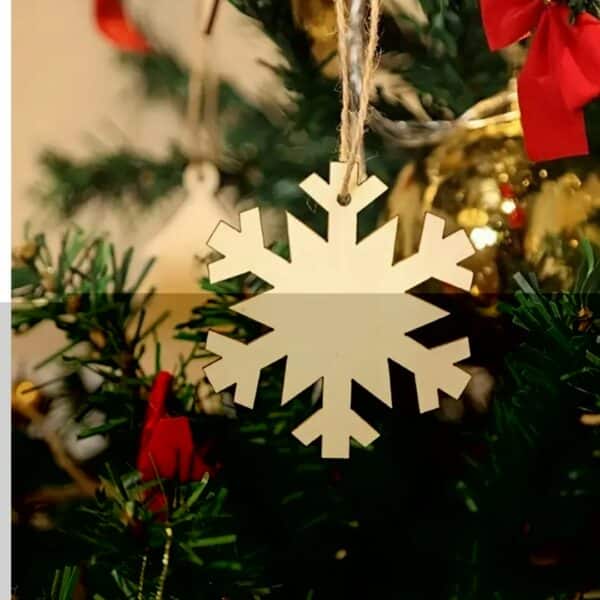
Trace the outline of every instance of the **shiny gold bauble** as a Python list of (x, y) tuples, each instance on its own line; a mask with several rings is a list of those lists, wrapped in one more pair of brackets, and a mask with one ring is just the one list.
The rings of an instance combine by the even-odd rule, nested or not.
[(27, 262), (32, 260), (36, 256), (38, 251), (38, 247), (36, 243), (32, 241), (27, 241), (22, 245), (14, 249), (13, 256), (18, 260), (22, 262)]
[(327, 39), (332, 38), (335, 43), (336, 29), (336, 22), (335, 5), (334, 0), (291, 0), (292, 10), (296, 24), (305, 30), (313, 39)]
[[(305, 31), (311, 40), (311, 49), (316, 61), (320, 63), (335, 55), (337, 48), (337, 26), (334, 0), (291, 0), (292, 9), (294, 20), (297, 26)], [(336, 76), (337, 72), (337, 59), (332, 59), (324, 68), (325, 75)]]
[(25, 380), (16, 384), (13, 390), (12, 399), (12, 408), (18, 413), (26, 418), (30, 419), (37, 415), (42, 398), (42, 396), (39, 389), (35, 389), (35, 385), (31, 381)]
[[(512, 276), (519, 270), (534, 270), (542, 281), (548, 281), (556, 289), (569, 287), (573, 277), (573, 266), (568, 260), (569, 249), (574, 251), (583, 237), (600, 243), (600, 229), (590, 221), (591, 215), (600, 209), (600, 179), (590, 164), (555, 161), (546, 165), (533, 163), (526, 157), (518, 113), (507, 113), (504, 118), (492, 119), (482, 126), (466, 124), (433, 150), (424, 162), (425, 182), (422, 198), (422, 212), (431, 211), (447, 220), (447, 234), (462, 227), (467, 233), (476, 250), (475, 255), (463, 264), (475, 272), (471, 293), (485, 304), (494, 304), (496, 296), (513, 288)], [(572, 164), (581, 165), (578, 176), (573, 170)]]
[(585, 175), (578, 175), (573, 172), (568, 171), (555, 178), (549, 178), (542, 183), (540, 190), (532, 195), (532, 208), (525, 248), (526, 255), (533, 260), (546, 251), (546, 245), (549, 237), (564, 235), (570, 247), (577, 248), (581, 239), (585, 238), (597, 245), (600, 244), (600, 230), (596, 219), (591, 220), (592, 214), (597, 216), (600, 209), (600, 172), (596, 166), (596, 172), (591, 171)]

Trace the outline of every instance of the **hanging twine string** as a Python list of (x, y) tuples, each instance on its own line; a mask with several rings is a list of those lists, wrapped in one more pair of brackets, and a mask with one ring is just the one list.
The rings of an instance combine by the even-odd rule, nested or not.
[(342, 84), (342, 101), (339, 160), (345, 162), (350, 152), (349, 131), (350, 109), (350, 82), (348, 70), (348, 50), (346, 36), (346, 8), (344, 0), (336, 0), (335, 5), (337, 23), (338, 39), (338, 52)]
[[(346, 0), (335, 0), (338, 34), (338, 48), (342, 85), (342, 104), (339, 159), (347, 165), (339, 194), (339, 203), (348, 204), (350, 199), (350, 183), (352, 175), (362, 153), (364, 138), (365, 124), (369, 107), (369, 95), (372, 78), (375, 68), (380, 12), (380, 0), (370, 0), (369, 5), (368, 32), (366, 48), (360, 52), (351, 51), (350, 40), (362, 37), (362, 31), (356, 36), (349, 26), (349, 18), (346, 7)], [(351, 55), (353, 59), (362, 60), (362, 77), (359, 82), (351, 82), (351, 67), (349, 59)], [(358, 106), (353, 113), (351, 104), (352, 100), (353, 83), (358, 96)], [(357, 12), (350, 16), (353, 27), (360, 26), (361, 19), (357, 19)], [(363, 0), (351, 7), (353, 11), (358, 10)]]
[(444, 142), (454, 134), (461, 130), (471, 130), (478, 129), (491, 125), (511, 122), (519, 118), (519, 112), (517, 102), (517, 94), (512, 85), (508, 89), (477, 103), (454, 120), (432, 120), (426, 121), (408, 120), (394, 121), (387, 118), (373, 107), (369, 109), (368, 122), (370, 127), (384, 138), (387, 144), (401, 148), (416, 148), (436, 145)]
[(213, 0), (208, 16), (205, 12), (206, 4), (200, 1), (196, 6), (196, 18), (199, 24), (200, 31), (195, 39), (194, 58), (195, 63), (190, 72), (186, 110), (186, 118), (190, 141), (190, 155), (192, 162), (200, 162), (209, 156), (217, 157), (218, 149), (218, 134), (216, 130), (218, 115), (218, 81), (215, 75), (207, 66), (207, 59), (209, 52), (210, 37), (213, 31), (221, 0)]

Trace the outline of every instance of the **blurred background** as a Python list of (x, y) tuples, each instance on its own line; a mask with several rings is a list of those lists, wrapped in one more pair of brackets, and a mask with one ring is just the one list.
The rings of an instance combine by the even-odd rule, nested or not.
[[(92, 3), (67, 0), (59, 7), (49, 0), (13, 3), (13, 175), (12, 222), (13, 240), (17, 245), (22, 241), (26, 223), (35, 231), (43, 228), (54, 248), (58, 245), (66, 223), (51, 205), (40, 203), (39, 189), (45, 175), (39, 156), (48, 148), (56, 149), (78, 160), (97, 153), (109, 153), (125, 147), (159, 159), (165, 156), (173, 143), (183, 143), (189, 135), (186, 122), (170, 98), (148, 103), (141, 83), (121, 64), (115, 51), (98, 32)], [(117, 246), (135, 245), (137, 266), (147, 258), (160, 254), (161, 258), (145, 285), (157, 285), (160, 294), (180, 294), (178, 300), (159, 298), (152, 309), (159, 313), (166, 308), (175, 313), (163, 327), (167, 360), (175, 361), (179, 348), (169, 333), (174, 323), (183, 321), (197, 299), (185, 295), (199, 294), (197, 279), (202, 273), (193, 254), (206, 252), (205, 242), (217, 223), (227, 213), (214, 204), (203, 207), (201, 198), (184, 232), (180, 222), (163, 231), (166, 222), (173, 217), (182, 199), (182, 190), (176, 190), (163, 202), (146, 211), (134, 206), (119, 212), (93, 200), (67, 220), (97, 233), (108, 233)], [(273, 73), (259, 66), (259, 59), (275, 64), (280, 60), (275, 46), (245, 17), (224, 1), (211, 40), (210, 68), (231, 83), (253, 102), (272, 102), (283, 97), (283, 85)], [(160, 0), (130, 2), (128, 7), (150, 31), (156, 32), (157, 42), (187, 63), (200, 62), (194, 55), (199, 28), (198, 1), (189, 0), (167, 3)], [(47, 349), (63, 343), (63, 335), (48, 323), (28, 334), (13, 339), (13, 369), (22, 376), (47, 355)], [(44, 377), (49, 376), (56, 365), (49, 365)]]
[[(534, 163), (526, 154), (515, 82), (528, 53), (528, 41), (521, 40), (498, 52), (488, 50), (477, 1), (384, 0), (380, 31), (381, 54), (372, 87), (364, 154), (367, 169), (390, 187), (359, 219), (359, 237), (398, 215), (397, 260), (416, 252), (426, 211), (445, 218), (447, 233), (463, 228), (476, 251), (465, 264), (475, 275), (469, 291), (428, 279), (415, 292), (451, 314), (413, 336), (428, 348), (468, 335), (472, 356), (462, 365), (472, 379), (459, 399), (440, 392), (440, 408), (420, 414), (412, 373), (391, 364), (392, 410), (356, 385), (352, 404), (382, 435), (370, 448), (352, 447), (352, 460), (321, 460), (319, 443), (304, 448), (290, 433), (320, 400), (319, 382), (281, 408), (282, 364), (263, 370), (254, 411), (233, 406), (231, 388), (216, 394), (204, 375), (206, 331), (216, 329), (248, 343), (266, 330), (229, 309), (235, 301), (265, 290), (264, 283), (246, 274), (216, 286), (206, 282), (207, 239), (222, 218), (235, 225), (242, 209), (259, 205), (268, 248), (288, 256), (284, 208), (323, 234), (326, 216), (297, 186), (312, 171), (326, 177), (339, 148), (340, 87), (334, 0), (22, 0), (13, 3), (13, 559), (14, 599), (212, 599), (396, 597), (418, 600), (576, 600), (598, 598), (600, 458), (600, 266), (600, 101), (584, 107), (590, 155)], [(174, 433), (147, 442), (162, 460), (154, 472), (141, 462), (152, 402), (160, 404), (159, 417)], [(600, 16), (598, 1), (564, 0), (570, 9)], [(194, 466), (182, 478), (181, 456)], [(157, 502), (155, 478), (165, 485)], [(348, 327), (362, 327), (364, 314)]]

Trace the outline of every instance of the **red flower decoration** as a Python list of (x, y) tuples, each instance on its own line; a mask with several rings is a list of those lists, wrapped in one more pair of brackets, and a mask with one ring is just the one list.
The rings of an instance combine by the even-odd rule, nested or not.
[(527, 59), (518, 80), (518, 90), (526, 150), (530, 158), (537, 161), (587, 154), (589, 150), (582, 107), (600, 95), (600, 21), (587, 13), (580, 13), (572, 24), (569, 6), (552, 0), (480, 0), (484, 26), (491, 49), (497, 50), (516, 42), (535, 31)]
[(99, 29), (104, 35), (108, 39), (121, 50), (143, 53), (151, 51), (151, 46), (145, 37), (128, 18), (123, 8), (121, 0), (95, 0), (95, 12), (96, 22)]
[[(143, 481), (162, 480), (174, 480), (179, 482), (200, 481), (207, 471), (212, 477), (219, 467), (208, 464), (206, 458), (211, 448), (210, 444), (199, 447), (194, 443), (188, 417), (171, 417), (167, 415), (165, 405), (172, 383), (173, 378), (170, 373), (162, 371), (156, 375), (150, 394), (142, 435), (137, 467), (141, 474)], [(150, 499), (150, 507), (155, 513), (165, 507), (163, 494), (155, 491)]]

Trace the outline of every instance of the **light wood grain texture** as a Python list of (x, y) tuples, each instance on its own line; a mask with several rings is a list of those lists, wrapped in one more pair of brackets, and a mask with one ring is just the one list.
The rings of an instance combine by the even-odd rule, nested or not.
[(265, 247), (258, 208), (242, 213), (239, 230), (221, 222), (208, 244), (225, 257), (209, 265), (210, 280), (215, 283), (250, 271), (274, 287), (269, 291), (234, 305), (233, 310), (269, 326), (273, 331), (247, 344), (213, 331), (208, 334), (207, 348), (222, 358), (206, 368), (207, 375), (217, 392), (235, 384), (235, 403), (252, 408), (261, 369), (286, 356), (287, 360), (282, 402), (287, 402), (319, 379), (323, 379), (323, 406), (293, 432), (304, 445), (322, 437), (322, 456), (328, 458), (348, 458), (350, 437), (368, 446), (379, 434), (350, 408), (352, 380), (360, 384), (390, 407), (392, 402), (387, 360), (391, 359), (414, 373), (421, 412), (439, 407), (438, 389), (458, 398), (469, 381), (469, 375), (454, 364), (469, 357), (469, 344), (466, 337), (428, 350), (406, 334), (445, 316), (446, 312), (407, 292), (432, 277), (466, 291), (471, 287), (472, 273), (458, 264), (474, 252), (463, 230), (444, 237), (444, 220), (427, 213), (418, 252), (394, 264), (393, 257), (398, 221), (397, 216), (357, 244), (357, 215), (387, 189), (375, 176), (358, 184), (356, 168), (352, 180), (350, 205), (342, 206), (337, 200), (347, 165), (339, 162), (331, 163), (329, 183), (313, 173), (300, 187), (329, 213), (327, 241), (291, 215), (287, 214), (291, 259), (290, 263)]

